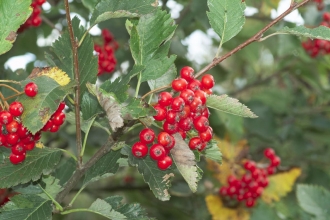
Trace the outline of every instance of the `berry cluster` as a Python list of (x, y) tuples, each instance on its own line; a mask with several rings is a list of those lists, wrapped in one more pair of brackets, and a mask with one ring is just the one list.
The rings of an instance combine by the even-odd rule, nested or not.
[(31, 5), (31, 6), (33, 9), (33, 11), (31, 15), (26, 21), (19, 29), (18, 32), (22, 32), (26, 29), (32, 26), (37, 27), (42, 23), (42, 20), (40, 16), (42, 10), (41, 9), (42, 4), (43, 4), (47, 1), (45, 0), (34, 0)]
[(219, 191), (219, 194), (223, 196), (228, 196), (235, 199), (239, 202), (245, 201), (245, 205), (250, 208), (254, 206), (258, 197), (260, 197), (263, 192), (264, 188), (266, 188), (269, 183), (268, 176), (274, 174), (281, 161), (279, 157), (275, 153), (273, 149), (267, 148), (264, 152), (265, 157), (270, 160), (268, 167), (264, 168), (258, 168), (255, 162), (250, 160), (244, 163), (244, 167), (247, 172), (239, 179), (234, 176), (235, 175), (230, 175), (227, 180), (229, 186), (222, 186)]
[(101, 45), (95, 44), (94, 49), (98, 54), (98, 76), (103, 74), (105, 73), (109, 73), (114, 72), (117, 61), (115, 57), (114, 53), (118, 48), (118, 44), (114, 39), (113, 35), (112, 34), (109, 30), (105, 29), (102, 30), (102, 35), (104, 43), (105, 44)]
[[(195, 129), (199, 135), (192, 137), (189, 141), (189, 146), (191, 150), (196, 150), (203, 151), (210, 140), (212, 139), (213, 133), (212, 129), (209, 125), (208, 118), (210, 114), (208, 109), (206, 106), (206, 98), (208, 94), (213, 94), (211, 89), (214, 85), (214, 80), (212, 75), (207, 74), (202, 77), (201, 81), (194, 78), (194, 70), (190, 67), (186, 66), (181, 69), (180, 74), (181, 77), (172, 81), (172, 88), (177, 94), (175, 96), (168, 92), (161, 92), (158, 96), (158, 102), (154, 107), (157, 113), (154, 117), (155, 121), (163, 121), (163, 130), (158, 134), (157, 143), (151, 146), (150, 151), (150, 157), (158, 162), (158, 169), (165, 170), (171, 166), (172, 160), (168, 154), (175, 144), (175, 140), (172, 135), (179, 132), (183, 139), (186, 139), (188, 131), (191, 137), (195, 132), (189, 132)], [(143, 139), (149, 139), (153, 142), (155, 135), (153, 131), (149, 133), (144, 129), (140, 134), (140, 142), (134, 143), (132, 150), (133, 155), (139, 158), (145, 157), (148, 153), (147, 141)]]
[[(309, 55), (314, 58), (320, 54), (330, 54), (330, 41), (319, 39), (317, 39), (313, 40), (309, 39), (306, 41), (301, 43), (303, 47)], [(323, 20), (320, 25), (328, 27), (330, 27), (330, 14), (329, 12), (325, 12), (323, 15)]]
[(314, 0), (314, 1), (317, 5), (317, 9), (320, 11), (324, 9), (325, 6), (323, 0)]
[[(11, 149), (11, 153), (9, 157), (12, 164), (16, 164), (20, 163), (24, 161), (26, 156), (26, 151), (33, 150), (37, 141), (41, 139), (41, 132), (44, 131), (56, 132), (64, 122), (65, 118), (65, 114), (62, 112), (65, 106), (65, 102), (61, 102), (58, 108), (51, 118), (40, 131), (35, 134), (30, 133), (27, 128), (22, 125), (20, 116), (21, 116), (24, 110), (24, 106), (19, 101), (13, 101), (9, 106), (8, 111), (3, 109), (0, 113), (0, 145)], [(34, 97), (38, 93), (38, 88), (36, 84), (30, 81), (25, 87), (25, 94), (30, 97)]]

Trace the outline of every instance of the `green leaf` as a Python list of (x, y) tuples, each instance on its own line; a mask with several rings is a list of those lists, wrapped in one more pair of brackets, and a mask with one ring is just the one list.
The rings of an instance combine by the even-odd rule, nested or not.
[(300, 184), (297, 187), (297, 197), (300, 207), (309, 213), (315, 215), (317, 220), (327, 220), (330, 215), (330, 192), (324, 188), (319, 186), (316, 186)]
[(156, 115), (156, 112), (154, 108), (146, 103), (142, 103), (140, 99), (132, 98), (128, 101), (128, 102), (121, 110), (121, 112), (124, 118), (132, 120), (133, 119), (143, 118), (144, 117)]
[[(60, 181), (54, 177), (52, 176), (45, 176), (42, 178), (42, 182), (40, 184), (43, 189), (50, 195), (54, 198), (55, 198), (57, 194), (63, 190), (63, 189), (59, 183)], [(40, 193), (39, 196), (45, 199), (49, 199), (49, 197), (44, 193)]]
[(170, 43), (169, 41), (172, 37), (176, 28), (175, 22), (166, 11), (159, 11), (146, 15), (142, 16), (136, 26), (132, 25), (131, 33), (130, 46), (132, 54), (134, 60), (137, 65), (144, 65), (146, 68), (142, 71), (141, 76), (141, 82), (149, 80), (154, 80), (159, 78), (170, 71), (173, 71), (173, 64), (176, 57), (175, 55), (169, 57), (167, 56), (169, 51)]
[(257, 118), (257, 116), (247, 107), (239, 102), (239, 100), (229, 97), (226, 95), (216, 96), (218, 95), (212, 95), (207, 97), (207, 104), (206, 102), (207, 107), (212, 108), (216, 110), (224, 112), (243, 117)]
[(153, 90), (157, 88), (171, 84), (172, 81), (176, 78), (177, 72), (175, 65), (173, 65), (168, 69), (169, 70), (162, 75), (162, 76), (157, 79), (153, 80), (148, 80), (148, 84), (151, 90)]
[(51, 200), (47, 200), (36, 195), (30, 195), (20, 194), (22, 195), (17, 195), (11, 198), (9, 202), (5, 204), (5, 206), (0, 209), (0, 219), (11, 220), (52, 220), (52, 209), (53, 209)]
[(17, 34), (16, 32), (20, 26), (26, 21), (33, 11), (31, 6), (31, 0), (27, 1), (28, 0), (14, 0), (16, 1), (8, 0), (1, 0), (0, 7), (1, 14), (0, 25), (0, 55), (5, 53), (12, 48), (12, 44), (15, 42)]
[(95, 96), (93, 96), (89, 93), (86, 92), (83, 96), (82, 99), (81, 107), (82, 115), (84, 120), (88, 120), (100, 113), (102, 113), (102, 109), (98, 102), (98, 101)]
[(76, 169), (77, 165), (76, 161), (72, 158), (71, 157), (69, 158), (63, 158), (60, 163), (57, 167), (53, 174), (52, 174), (55, 178), (60, 180), (59, 183), (60, 185), (64, 185), (70, 178)]
[(135, 17), (139, 17), (144, 14), (147, 14), (157, 9), (158, 4), (158, 0), (133, 0), (135, 1), (127, 0), (115, 1), (101, 0), (95, 7), (94, 11), (93, 11), (91, 19), (90, 18), (91, 27), (103, 21), (113, 18), (127, 17), (131, 18)]
[(197, 166), (195, 156), (193, 152), (192, 152), (187, 144), (182, 138), (179, 134), (174, 134), (173, 136), (175, 139), (175, 145), (171, 151), (171, 154), (174, 162), (177, 168), (187, 183), (192, 192), (196, 192), (197, 190), (197, 185), (202, 176), (202, 170)]
[(100, 0), (82, 0), (83, 5), (91, 11), (93, 11), (96, 5)]
[(99, 87), (108, 93), (112, 93), (115, 94), (116, 97), (120, 103), (121, 103), (125, 102), (128, 98), (128, 94), (127, 91), (129, 87), (128, 83), (129, 83), (131, 79), (145, 69), (145, 67), (140, 65), (134, 65), (133, 69), (127, 74), (121, 77), (115, 78), (117, 79), (113, 82), (112, 82), (109, 80), (106, 81)]
[[(80, 80), (80, 93), (83, 94), (87, 91), (86, 84), (87, 82), (94, 83), (96, 82), (98, 70), (98, 58), (93, 55), (94, 48), (94, 44), (89, 34), (88, 33), (80, 46), (79, 45), (78, 52), (78, 57)], [(75, 79), (74, 74), (73, 53), (69, 34), (67, 30), (61, 35), (61, 37), (53, 43), (50, 53), (46, 53), (46, 59), (52, 66), (56, 66), (61, 69), (68, 74), (72, 81)], [(72, 20), (72, 24), (75, 37), (79, 41), (82, 37), (86, 30), (81, 25), (79, 27), (80, 21), (76, 16)]]
[(149, 186), (152, 191), (156, 197), (157, 198), (163, 201), (166, 201), (170, 199), (170, 195), (168, 191), (171, 185), (170, 179), (175, 176), (174, 175), (172, 170), (170, 169), (164, 171), (160, 170), (159, 169), (156, 162), (151, 159), (152, 158), (148, 157), (141, 159), (137, 158), (133, 156), (131, 151), (131, 147), (125, 146), (121, 151), (122, 154), (128, 156), (129, 164), (133, 166), (137, 167), (138, 171), (143, 175), (144, 180)]
[(212, 139), (208, 144), (208, 145), (204, 151), (201, 154), (205, 156), (205, 157), (210, 159), (220, 164), (222, 163), (222, 155), (218, 146), (218, 142), (216, 140)]
[(282, 29), (274, 33), (277, 34), (289, 34), (296, 35), (302, 37), (308, 37), (313, 39), (317, 39), (330, 40), (330, 28), (326, 27), (321, 25), (321, 26), (312, 29), (302, 26), (298, 26), (293, 28), (285, 27)]
[[(122, 156), (119, 150), (115, 151), (112, 150), (106, 154), (101, 158), (91, 167), (87, 170), (83, 183), (83, 185), (86, 185), (90, 183), (98, 180), (102, 178), (110, 176), (116, 173), (119, 168), (119, 164), (117, 163), (118, 159)], [(121, 142), (116, 145), (125, 145), (124, 142)]]
[(210, 10), (207, 14), (210, 23), (215, 32), (219, 35), (221, 39), (220, 46), (224, 43), (228, 41), (240, 32), (245, 22), (244, 11), (246, 7), (245, 3), (240, 0), (208, 0), (208, 6)]
[(57, 109), (60, 103), (70, 91), (73, 85), (73, 83), (63, 86), (59, 85), (56, 81), (49, 77), (45, 76), (42, 76), (30, 79), (29, 78), (21, 82), (22, 89), (26, 84), (30, 82), (34, 82), (38, 87), (38, 94), (33, 98), (23, 95), (24, 96), (19, 96), (18, 101), (22, 103), (24, 107), (24, 111), (22, 115), (22, 120), (25, 127), (33, 134), (39, 131), (46, 123)]
[[(52, 148), (45, 148), (41, 149), (36, 147), (34, 150), (27, 152), (25, 161), (20, 164), (14, 165), (7, 159), (4, 163), (0, 164), (0, 188), (8, 188), (20, 184), (29, 182), (30, 180), (35, 181), (39, 179), (43, 173), (46, 175), (51, 173), (59, 162), (62, 154), (62, 152), (60, 149)], [(9, 154), (7, 151), (7, 155)]]

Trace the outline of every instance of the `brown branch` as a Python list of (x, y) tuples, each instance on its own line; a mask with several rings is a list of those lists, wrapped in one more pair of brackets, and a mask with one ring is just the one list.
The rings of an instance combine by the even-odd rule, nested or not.
[(291, 4), (289, 8), (278, 17), (271, 22), (261, 30), (253, 36), (223, 56), (218, 58), (214, 58), (214, 60), (208, 65), (198, 72), (195, 77), (197, 78), (211, 69), (215, 66), (231, 56), (245, 47), (254, 42), (259, 40), (265, 32), (280, 21), (286, 16), (296, 9), (304, 5), (310, 1), (312, 0), (305, 0), (298, 4), (298, 3)]
[(77, 85), (75, 89), (75, 111), (76, 133), (76, 145), (77, 151), (78, 167), (82, 167), (82, 158), (81, 154), (82, 146), (82, 137), (80, 119), (80, 79), (79, 74), (78, 53), (78, 43), (75, 38), (74, 35), (72, 24), (70, 16), (70, 11), (69, 4), (68, 0), (64, 0), (65, 7), (66, 13), (66, 18), (68, 25), (68, 27), (71, 43), (73, 53), (73, 57), (74, 61), (73, 60), (74, 68), (74, 74), (75, 80), (77, 83)]

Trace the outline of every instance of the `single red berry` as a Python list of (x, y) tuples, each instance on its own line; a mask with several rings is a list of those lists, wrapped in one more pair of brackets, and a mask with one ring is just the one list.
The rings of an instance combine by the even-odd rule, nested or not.
[(251, 208), (255, 205), (255, 200), (253, 198), (249, 198), (246, 200), (246, 204), (245, 202), (246, 207)]
[(23, 105), (22, 106), (21, 102), (16, 101), (12, 103), (11, 103), (9, 107), (9, 111), (12, 115), (16, 117), (21, 116), (24, 110)]
[(281, 161), (280, 157), (276, 156), (271, 160), (271, 166), (275, 167), (279, 166)]
[(32, 134), (30, 133), (29, 132), (28, 136), (22, 139), (21, 138), (21, 142), (25, 144), (30, 142), (35, 140), (34, 139), (34, 138)]
[(179, 113), (180, 118), (182, 119), (186, 118), (190, 116), (190, 106), (189, 105), (185, 105), (184, 109), (180, 112)]
[(233, 175), (229, 175), (227, 178), (227, 183), (230, 185), (235, 185), (237, 181), (237, 178)]
[(249, 188), (251, 192), (255, 192), (259, 186), (257, 182), (256, 181), (252, 181), (248, 186), (248, 188)]
[(231, 185), (231, 186), (228, 187), (228, 195), (231, 196), (235, 195), (237, 192), (237, 188), (236, 187)]
[(209, 126), (206, 131), (202, 132), (199, 133), (199, 136), (203, 142), (207, 142), (211, 140), (213, 135), (213, 132), (211, 127)]
[(40, 25), (42, 21), (41, 17), (37, 16), (33, 18), (32, 21), (32, 25), (36, 27)]
[(169, 168), (172, 164), (172, 160), (171, 157), (167, 156), (165, 157), (161, 160), (158, 161), (157, 165), (160, 170), (165, 170)]
[(244, 167), (247, 171), (248, 170), (252, 172), (256, 169), (256, 165), (254, 161), (249, 161), (249, 160), (244, 163)]
[(193, 122), (194, 126), (195, 129), (199, 132), (203, 132), (207, 130), (209, 126), (209, 122), (207, 118), (203, 116), (198, 116), (200, 117), (196, 117)]
[(260, 169), (256, 168), (255, 170), (251, 171), (252, 178), (256, 180), (260, 175), (261, 177), (261, 173)]
[(171, 135), (166, 132), (160, 132), (158, 135), (157, 139), (159, 144), (160, 144), (165, 147), (171, 144)]
[(55, 111), (61, 111), (59, 112), (63, 111), (66, 105), (64, 101), (60, 102), (60, 103), (57, 110)]
[(188, 89), (193, 90), (191, 91), (196, 91), (201, 89), (202, 85), (201, 87), (201, 82), (199, 80), (195, 79), (191, 81), (190, 81), (188, 85)]
[(223, 196), (227, 196), (228, 194), (228, 187), (222, 186), (219, 191), (219, 194)]
[(182, 68), (180, 72), (180, 74), (181, 78), (185, 79), (188, 82), (192, 81), (194, 78), (194, 69), (188, 66), (186, 66)]
[(268, 175), (272, 175), (276, 172), (276, 168), (271, 166), (267, 167), (267, 173)]
[(1, 133), (0, 134), (0, 146), (5, 146), (5, 145), (7, 141), (7, 136)]
[(185, 103), (183, 99), (179, 97), (174, 97), (176, 98), (173, 98), (171, 105), (171, 109), (174, 111), (182, 111), (184, 109)]
[(14, 155), (16, 154), (11, 153), (9, 157), (10, 160), (12, 164), (17, 164), (23, 162), (25, 160), (26, 154), (18, 155)]
[(186, 131), (180, 130), (178, 132), (181, 136), (183, 140), (186, 139), (187, 134)]
[(264, 179), (263, 177), (260, 181), (259, 179), (258, 185), (264, 188), (268, 186), (269, 182), (268, 178), (266, 176)]
[(194, 100), (195, 96), (194, 92), (192, 90), (188, 89), (184, 89), (180, 94), (180, 96), (184, 101), (186, 105), (188, 105)]
[(175, 141), (174, 137), (171, 135), (170, 134), (170, 138), (171, 140), (169, 145), (165, 146), (164, 147), (167, 153), (169, 153), (172, 148), (174, 147), (176, 142)]
[(201, 100), (203, 105), (206, 103), (206, 93), (204, 91), (200, 90), (196, 90), (194, 93), (195, 97), (201, 98), (199, 99)]
[(13, 120), (12, 122), (6, 125), (6, 129), (8, 133), (15, 133), (17, 132), (19, 127), (19, 123), (17, 121)]
[(252, 192), (248, 191), (246, 191), (243, 195), (244, 199), (252, 198)]
[(52, 120), (51, 119), (47, 121), (47, 122), (41, 130), (44, 131), (48, 131), (52, 128), (53, 124)]
[(324, 12), (323, 16), (323, 20), (326, 21), (330, 22), (330, 13), (328, 12)]
[(61, 126), (58, 126), (54, 124), (53, 124), (51, 128), (48, 130), (53, 133), (54, 133), (58, 131), (60, 127)]
[(211, 89), (214, 85), (215, 84), (213, 76), (209, 74), (205, 74), (202, 78), (201, 80), (201, 84), (204, 89)]
[(53, 124), (59, 126), (63, 124), (65, 120), (66, 116), (65, 113), (61, 112), (57, 112), (52, 116), (52, 120)]
[(163, 130), (168, 133), (170, 134), (174, 134), (174, 133), (178, 132), (178, 125), (177, 123), (173, 124), (171, 124), (166, 121), (165, 121), (163, 125)]
[(172, 82), (172, 88), (176, 91), (182, 91), (187, 88), (188, 83), (187, 82), (186, 80), (182, 78), (177, 78), (179, 79), (174, 79)]
[(19, 137), (17, 133), (10, 133), (9, 135), (8, 133), (7, 139), (7, 143), (11, 145), (15, 145), (19, 140)]
[(208, 95), (212, 95), (213, 92), (212, 89), (203, 89), (204, 92)]
[(155, 138), (155, 134), (153, 130), (148, 128), (146, 128), (142, 130), (139, 135), (140, 141), (141, 142), (145, 144), (149, 144), (153, 142)]
[(168, 92), (161, 92), (158, 96), (158, 104), (162, 106), (163, 107), (169, 106), (172, 102), (172, 95)]
[(210, 114), (210, 112), (208, 108), (205, 108), (202, 113), (201, 115), (207, 118), (209, 118)]
[(46, 2), (46, 0), (35, 0), (36, 4), (40, 5), (40, 6)]
[(197, 97), (196, 96), (192, 102), (191, 101), (190, 108), (191, 112), (201, 112), (203, 108), (202, 101)]
[(202, 140), (198, 137), (194, 137), (190, 139), (189, 144), (189, 148), (192, 150), (200, 149), (202, 145)]
[(37, 6), (33, 8), (33, 11), (32, 16), (35, 17), (41, 14), (41, 8)]
[(242, 180), (243, 183), (248, 184), (252, 181), (252, 177), (251, 174), (247, 173), (243, 175), (241, 180)]
[(26, 95), (30, 97), (33, 97), (37, 95), (38, 91), (38, 86), (33, 82), (29, 82), (31, 83), (26, 84), (25, 89), (25, 91), (24, 89)]
[(179, 122), (180, 118), (180, 116), (179, 112), (171, 110), (170, 110), (167, 112), (166, 121), (167, 122), (171, 124), (174, 124)]
[(40, 131), (38, 132), (37, 133), (33, 135), (33, 138), (35, 142), (39, 140), (40, 140), (41, 136), (41, 132)]
[(180, 120), (178, 124), (180, 129), (184, 131), (188, 131), (191, 130), (191, 129), (193, 125), (193, 121), (191, 117), (186, 117), (188, 118), (184, 118)]
[(162, 121), (166, 118), (167, 114), (167, 110), (165, 108), (160, 106), (161, 105), (157, 105), (153, 108), (156, 110), (157, 114), (154, 116), (153, 116), (156, 121)]
[(0, 123), (6, 125), (12, 122), (13, 121), (13, 117), (12, 114), (7, 111), (3, 111), (1, 112), (0, 113)]
[(150, 149), (149, 154), (152, 159), (157, 161), (161, 160), (166, 156), (166, 152), (164, 148), (161, 144), (155, 144), (153, 145), (152, 145)]
[(264, 153), (265, 157), (269, 159), (273, 159), (276, 155), (274, 150), (271, 148), (266, 148), (264, 151)]
[(132, 153), (135, 157), (140, 158), (142, 158), (146, 156), (148, 152), (148, 147), (144, 144), (140, 142), (135, 143), (132, 147)]
[(20, 155), (25, 154), (26, 150), (24, 147), (24, 144), (20, 142), (18, 143), (11, 148), (11, 152), (16, 155)]
[(26, 143), (23, 145), (26, 151), (29, 151), (34, 149), (35, 147), (35, 142), (33, 141)]

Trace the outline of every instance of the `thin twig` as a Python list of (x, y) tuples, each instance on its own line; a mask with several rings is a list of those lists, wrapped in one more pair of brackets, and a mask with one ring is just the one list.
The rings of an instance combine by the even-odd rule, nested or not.
[(1, 92), (0, 93), (0, 99), (2, 100), (5, 107), (5, 109), (9, 109), (9, 106), (5, 98)]
[(197, 78), (211, 69), (215, 66), (231, 56), (245, 47), (252, 43), (261, 39), (262, 35), (273, 26), (276, 24), (286, 16), (296, 9), (304, 5), (310, 1), (312, 0), (305, 0), (298, 4), (296, 4), (290, 5), (289, 9), (288, 9), (261, 30), (253, 36), (223, 56), (219, 58), (215, 58), (212, 62), (197, 73), (195, 77)]
[(14, 98), (23, 94), (25, 94), (25, 92), (21, 92), (19, 93), (5, 98), (6, 101), (12, 98)]
[(142, 100), (146, 98), (148, 95), (161, 91), (171, 87), (170, 83), (169, 85), (163, 86), (150, 91), (142, 96), (141, 98)]
[(4, 87), (5, 87), (13, 91), (18, 94), (21, 93), (19, 91), (12, 87), (6, 84), (0, 84), (0, 88), (1, 86)]
[(62, 31), (55, 26), (55, 24), (46, 17), (42, 15), (40, 16), (45, 23), (52, 28), (56, 30), (61, 34), (64, 33)]
[(68, 27), (70, 38), (73, 54), (74, 62), (73, 60), (74, 68), (74, 73), (75, 79), (77, 83), (77, 87), (75, 89), (75, 111), (76, 133), (76, 145), (77, 151), (78, 167), (82, 167), (82, 159), (81, 155), (82, 145), (82, 137), (80, 119), (80, 79), (79, 74), (78, 53), (78, 44), (75, 38), (74, 34), (71, 20), (70, 15), (70, 11), (69, 4), (68, 0), (64, 0), (65, 7), (66, 13), (66, 18), (68, 25)]

